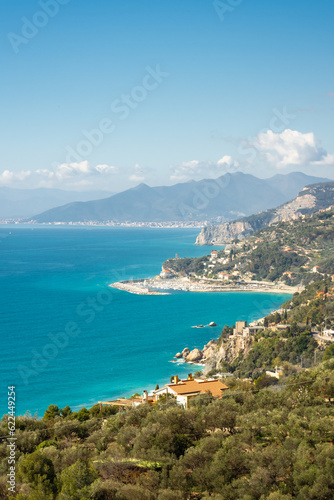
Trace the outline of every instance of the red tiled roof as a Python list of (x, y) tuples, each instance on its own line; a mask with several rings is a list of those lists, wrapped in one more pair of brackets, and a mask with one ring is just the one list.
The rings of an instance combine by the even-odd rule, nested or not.
[(168, 384), (168, 387), (178, 395), (187, 395), (194, 394), (205, 393), (209, 391), (213, 396), (221, 396), (224, 390), (228, 389), (228, 386), (224, 385), (220, 380), (206, 380), (202, 381), (190, 380), (183, 380), (176, 384)]

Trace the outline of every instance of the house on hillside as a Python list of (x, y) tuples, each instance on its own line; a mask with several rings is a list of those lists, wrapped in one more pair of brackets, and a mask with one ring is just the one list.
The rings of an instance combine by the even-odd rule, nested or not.
[(329, 340), (334, 341), (334, 330), (332, 329), (324, 329), (322, 333), (323, 336)]
[(232, 276), (232, 275), (226, 273), (220, 272), (219, 272), (217, 276), (219, 277), (217, 278), (228, 281)]
[(319, 272), (320, 266), (315, 266), (312, 268), (312, 272), (315, 273), (319, 273), (320, 271)]
[(115, 400), (103, 401), (99, 401), (100, 409), (105, 405), (110, 406), (118, 406), (122, 409), (140, 406), (142, 404), (149, 404), (154, 405), (159, 401), (159, 397), (166, 394), (168, 399), (168, 394), (176, 397), (177, 404), (187, 409), (190, 407), (190, 403), (191, 399), (201, 394), (209, 394), (217, 398), (222, 397), (224, 391), (229, 388), (219, 380), (215, 379), (193, 379), (191, 373), (186, 380), (179, 380), (178, 376), (173, 376), (173, 382), (148, 393), (145, 389), (142, 396), (137, 394), (130, 398), (120, 398)]
[(211, 251), (210, 260), (212, 261), (217, 259), (218, 255), (218, 251), (214, 250)]
[(242, 329), (242, 336), (248, 338), (252, 336), (250, 335), (254, 335), (260, 332), (265, 330), (265, 328), (264, 326), (256, 325), (252, 325), (254, 326), (249, 326)]
[(276, 365), (274, 373), (273, 371), (266, 371), (266, 375), (269, 375), (270, 377), (279, 379), (282, 375), (283, 377), (283, 371), (280, 367), (279, 369)]
[(174, 276), (172, 272), (168, 270), (162, 270), (160, 274), (160, 277), (164, 279), (166, 279), (173, 278)]
[(163, 387), (152, 392), (158, 402), (159, 397), (165, 394), (169, 394), (175, 396), (178, 404), (186, 409), (190, 407), (191, 399), (201, 394), (210, 394), (214, 397), (222, 397), (224, 391), (229, 388), (219, 380), (215, 379), (207, 379), (203, 380), (199, 379), (194, 379), (191, 377), (185, 380), (179, 380), (176, 375), (173, 379), (173, 383), (167, 384)]
[(153, 404), (156, 402), (156, 398), (154, 397), (153, 392), (149, 393), (145, 389), (142, 396), (136, 393), (135, 397), (125, 398), (119, 398), (115, 400), (105, 401), (100, 401), (98, 402), (100, 406), (100, 412), (103, 406), (116, 406), (120, 407), (120, 411), (129, 408), (136, 407), (144, 403)]

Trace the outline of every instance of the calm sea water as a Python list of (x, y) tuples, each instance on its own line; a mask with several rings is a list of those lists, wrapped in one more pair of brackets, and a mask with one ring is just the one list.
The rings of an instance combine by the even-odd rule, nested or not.
[[(171, 363), (174, 354), (187, 346), (191, 349), (200, 348), (212, 338), (217, 338), (224, 324), (232, 324), (239, 319), (251, 321), (276, 308), (287, 299), (287, 295), (239, 293), (179, 293), (163, 296), (139, 296), (112, 289), (107, 285), (117, 280), (150, 277), (160, 273), (162, 261), (175, 255), (195, 257), (209, 253), (212, 248), (193, 246), (198, 230), (52, 227), (18, 227), (0, 226), (0, 311), (1, 315), (0, 372), (0, 415), (6, 412), (7, 386), (15, 384), (17, 395), (17, 412), (21, 414), (29, 411), (42, 416), (48, 405), (55, 404), (62, 407), (68, 404), (74, 409), (95, 404), (99, 400), (111, 399), (167, 383), (173, 373), (183, 376), (192, 370), (190, 366)], [(193, 329), (194, 324), (207, 324), (213, 320), (219, 325), (215, 328)]]

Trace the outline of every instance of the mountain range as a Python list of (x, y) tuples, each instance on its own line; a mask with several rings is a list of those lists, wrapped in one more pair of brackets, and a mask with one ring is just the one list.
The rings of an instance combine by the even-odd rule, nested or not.
[(245, 238), (266, 227), (271, 226), (279, 222), (297, 219), (303, 215), (309, 215), (321, 209), (325, 209), (334, 204), (334, 182), (325, 182), (304, 187), (295, 199), (284, 204), (275, 209), (271, 209), (246, 217), (214, 226), (210, 226), (203, 228), (196, 241), (196, 245), (221, 245), (232, 242), (232, 240)]
[(0, 187), (0, 219), (9, 218), (26, 218), (31, 217), (36, 214), (66, 203), (78, 201), (87, 201), (92, 199), (105, 198), (113, 193), (106, 191), (88, 191), (80, 192), (57, 189), (40, 188), (36, 189), (15, 189), (7, 187)]
[(96, 222), (100, 223), (111, 222), (121, 223), (130, 222), (139, 223), (180, 221), (218, 222), (222, 222), (252, 214), (266, 209), (273, 208), (294, 198), (302, 188), (308, 184), (327, 181), (328, 179), (309, 176), (299, 172), (276, 176), (266, 179), (261, 179), (249, 174), (238, 172), (232, 174), (228, 173), (216, 179), (206, 179), (199, 181), (192, 181), (169, 186), (151, 187), (145, 184), (141, 184), (136, 187), (103, 199), (91, 201), (69, 203), (59, 207), (48, 210), (32, 218), (35, 222), (42, 223)]

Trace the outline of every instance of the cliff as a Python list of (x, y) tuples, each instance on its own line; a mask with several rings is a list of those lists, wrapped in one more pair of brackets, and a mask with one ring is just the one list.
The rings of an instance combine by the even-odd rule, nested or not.
[(278, 222), (296, 219), (303, 215), (309, 215), (318, 210), (327, 208), (334, 204), (334, 182), (328, 182), (305, 187), (294, 200), (284, 204), (275, 209), (271, 209), (248, 217), (214, 226), (210, 226), (202, 229), (196, 240), (196, 245), (223, 245), (230, 242), (235, 239), (242, 239), (247, 237), (262, 229)]
[(230, 242), (235, 239), (239, 239), (244, 238), (251, 235), (256, 231), (253, 226), (250, 222), (239, 220), (241, 221), (237, 221), (229, 222), (216, 226), (210, 226), (202, 229), (196, 240), (196, 245), (222, 245)]
[(212, 352), (211, 351), (211, 356), (206, 358), (205, 363), (205, 373), (207, 373), (211, 370), (216, 368), (220, 368), (222, 362), (226, 362), (231, 365), (239, 356), (246, 357), (251, 349), (254, 341), (252, 337), (248, 338), (245, 338), (241, 336), (231, 336), (228, 340), (224, 342)]
[(228, 340), (223, 342), (218, 348), (217, 340), (212, 340), (201, 349), (194, 349), (191, 351), (187, 347), (183, 349), (183, 351), (176, 354), (175, 359), (183, 358), (188, 363), (205, 363), (205, 373), (208, 373), (211, 369), (220, 368), (222, 362), (226, 362), (231, 365), (238, 357), (242, 355), (242, 357), (247, 356), (254, 342), (253, 338), (247, 338), (240, 336), (231, 336)]

